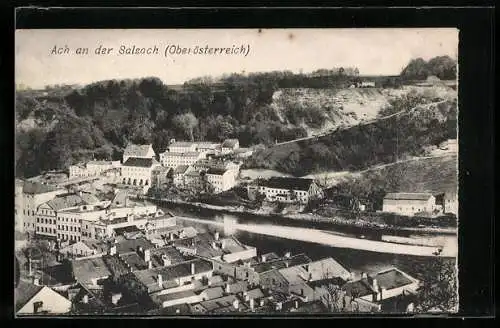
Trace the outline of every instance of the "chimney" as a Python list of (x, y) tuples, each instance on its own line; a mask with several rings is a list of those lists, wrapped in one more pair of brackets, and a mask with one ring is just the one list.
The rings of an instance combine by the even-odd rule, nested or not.
[(294, 305), (295, 309), (298, 309), (299, 305), (299, 304), (298, 300), (295, 300)]
[(259, 304), (261, 307), (264, 306), (265, 300), (264, 299), (260, 299)]
[(40, 286), (40, 282), (38, 277), (34, 277), (33, 280), (33, 284), (36, 286)]
[(174, 232), (170, 233), (170, 240), (173, 241), (174, 241), (174, 233), (172, 233)]
[(266, 255), (262, 255), (261, 258), (261, 262), (266, 262), (267, 258)]
[(149, 262), (151, 261), (151, 257), (150, 250), (148, 249), (143, 251), (144, 260), (145, 262)]
[(191, 264), (191, 275), (195, 275), (195, 271), (196, 273), (195, 268), (195, 264), (193, 261)]
[(211, 244), (213, 249), (217, 249), (217, 246), (215, 241), (214, 240)]
[(82, 299), (82, 302), (85, 304), (89, 303), (88, 302), (88, 296), (89, 295), (85, 294)]
[(226, 293), (230, 293), (230, 287), (229, 283), (226, 283), (225, 290)]
[(363, 279), (367, 279), (367, 277), (368, 277), (366, 272), (362, 272), (361, 277)]
[(215, 232), (214, 234), (214, 238), (217, 242), (218, 241), (220, 236), (219, 237), (219, 232)]
[(147, 261), (148, 267), (148, 269), (152, 269), (153, 267), (151, 259), (150, 261)]
[(373, 278), (372, 282), (372, 286), (374, 290), (378, 292), (379, 290), (378, 282), (377, 279)]
[(249, 304), (250, 302), (250, 307), (251, 311), (254, 311), (254, 305), (255, 307), (254, 303), (254, 299), (250, 299)]
[(285, 261), (285, 267), (288, 268), (289, 266), (289, 262), (287, 261)]
[(238, 299), (235, 299), (233, 302), (233, 307), (236, 309), (240, 308), (239, 307), (239, 303)]
[(291, 253), (290, 252), (286, 252), (284, 256), (286, 258), (290, 258), (291, 257)]
[(159, 274), (157, 276), (158, 285), (159, 287), (163, 287), (163, 283), (162, 276), (163, 275)]
[(162, 254), (162, 262), (163, 266), (167, 266), (171, 265), (171, 262), (166, 255), (167, 254)]
[(143, 255), (143, 248), (140, 246), (138, 246), (137, 249), (137, 253), (140, 253), (138, 254)]

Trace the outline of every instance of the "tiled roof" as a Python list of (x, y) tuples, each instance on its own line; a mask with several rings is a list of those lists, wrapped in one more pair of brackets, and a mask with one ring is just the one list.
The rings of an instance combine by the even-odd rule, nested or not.
[(228, 286), (230, 293), (234, 293), (235, 294), (243, 292), (248, 290), (248, 282), (244, 281), (238, 281), (236, 282), (228, 285)]
[(260, 288), (257, 288), (247, 291), (245, 295), (249, 297), (249, 299), (259, 299), (265, 296), (261, 289)]
[(23, 193), (30, 194), (39, 194), (51, 192), (58, 190), (59, 188), (56, 187), (51, 185), (39, 183), (39, 182), (24, 181), (23, 189)]
[(172, 265), (175, 265), (186, 261), (186, 258), (182, 255), (180, 251), (171, 246), (165, 246), (167, 247), (157, 248), (151, 249), (151, 261), (152, 259), (154, 267), (160, 267), (164, 265), (160, 256), (165, 255)]
[(82, 193), (81, 195), (72, 193), (73, 194), (66, 194), (57, 196), (53, 199), (47, 202), (48, 206), (57, 211), (65, 209), (82, 205), (89, 205), (98, 203), (100, 201), (96, 197), (90, 194), (86, 193)]
[(200, 305), (208, 311), (214, 311), (215, 309), (227, 307), (232, 306), (234, 301), (239, 299), (235, 296), (233, 295), (229, 295), (220, 298), (204, 301), (199, 303)]
[(344, 286), (340, 287), (345, 291), (347, 296), (361, 297), (365, 296), (370, 295), (375, 292), (372, 287), (366, 278), (360, 280), (349, 282), (347, 282)]
[(224, 169), (211, 167), (207, 170), (207, 174), (216, 175), (222, 175), (228, 170)]
[(379, 286), (387, 289), (388, 290), (404, 286), (414, 282), (408, 278), (398, 270), (394, 269), (389, 270), (377, 273), (375, 277), (377, 281)]
[(129, 143), (124, 151), (124, 156), (137, 157), (143, 157), (147, 156), (148, 152), (150, 149), (152, 145), (151, 144), (145, 145), (138, 145), (130, 143)]
[(252, 267), (256, 270), (256, 272), (260, 273), (275, 269), (281, 269), (286, 268), (286, 263), (288, 263), (289, 267), (298, 265), (303, 264), (310, 263), (311, 259), (307, 255), (303, 254), (298, 254), (288, 258), (284, 258), (276, 260), (270, 261), (262, 262)]
[(259, 183), (260, 186), (264, 186), (270, 188), (282, 189), (291, 190), (296, 190), (307, 191), (310, 187), (313, 182), (313, 179), (298, 178), (288, 177), (273, 177)]
[(388, 193), (384, 198), (384, 200), (416, 200), (427, 201), (431, 196), (432, 198), (432, 194), (428, 193)]
[(76, 259), (71, 262), (73, 270), (73, 274), (76, 280), (82, 283), (91, 283), (92, 279), (105, 277), (111, 274), (101, 256), (95, 258)]
[(182, 277), (191, 276), (191, 265), (193, 262), (195, 266), (195, 273), (197, 274), (210, 271), (213, 269), (211, 262), (200, 259), (193, 260), (166, 267), (161, 267), (139, 271), (135, 271), (134, 274), (140, 282), (146, 286), (150, 287), (154, 290), (163, 289), (159, 288), (157, 280), (158, 275), (161, 273), (164, 286), (170, 282), (178, 278)]
[(214, 287), (212, 288), (208, 288), (202, 291), (203, 296), (208, 300), (219, 298), (223, 296), (224, 292), (225, 291), (221, 288), (223, 287)]
[(16, 312), (18, 311), (31, 299), (44, 287), (42, 286), (38, 286), (31, 284), (25, 282), (21, 280), (18, 285), (15, 289), (14, 294), (16, 306)]
[(143, 158), (133, 157), (129, 157), (123, 165), (125, 166), (138, 167), (144, 167), (148, 168), (152, 166), (154, 164), (154, 160), (151, 158)]
[(186, 170), (190, 167), (187, 165), (180, 165), (176, 167), (174, 171), (174, 174), (182, 174), (186, 172)]
[(116, 246), (118, 255), (119, 254), (123, 254), (132, 252), (136, 252), (138, 247), (142, 247), (145, 250), (154, 248), (154, 244), (145, 238), (129, 239), (121, 238), (117, 238), (117, 242)]
[(186, 152), (182, 153), (172, 152), (166, 152), (165, 154), (164, 152), (164, 157), (168, 158), (169, 157), (176, 157), (197, 158), (201, 154), (197, 152)]

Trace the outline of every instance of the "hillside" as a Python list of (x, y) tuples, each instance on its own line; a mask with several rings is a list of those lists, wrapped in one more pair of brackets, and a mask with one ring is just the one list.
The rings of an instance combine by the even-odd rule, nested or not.
[(456, 92), (450, 88), (443, 86), (430, 88), (414, 86), (405, 86), (401, 88), (346, 88), (342, 89), (326, 88), (290, 88), (278, 89), (273, 95), (270, 107), (281, 121), (296, 126), (301, 126), (307, 131), (308, 135), (315, 135), (341, 127), (347, 127), (375, 119), (381, 110), (391, 106), (394, 100), (407, 95), (421, 96), (427, 99), (452, 99), (456, 97)]
[(334, 186), (329, 189), (332, 193), (349, 194), (358, 197), (371, 199), (380, 206), (382, 199), (386, 193), (393, 192), (422, 192), (456, 194), (458, 191), (458, 154), (447, 154), (442, 156), (413, 159), (372, 168), (359, 172), (347, 173), (335, 180)]
[(431, 145), (436, 145), (445, 140), (457, 138), (457, 107), (456, 100), (446, 100), (435, 104), (418, 106), (410, 110), (383, 120), (377, 120), (370, 124), (358, 125), (320, 137), (276, 146), (256, 152), (249, 160), (246, 168), (266, 168), (301, 176), (317, 172), (330, 171), (353, 171), (365, 169), (375, 165), (394, 162), (409, 156), (419, 156), (425, 154), (425, 147)]

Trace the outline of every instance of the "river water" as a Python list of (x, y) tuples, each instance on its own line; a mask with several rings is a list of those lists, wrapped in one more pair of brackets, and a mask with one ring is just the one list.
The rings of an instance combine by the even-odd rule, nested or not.
[[(274, 252), (281, 256), (288, 251), (293, 254), (304, 253), (314, 261), (325, 257), (332, 257), (349, 269), (356, 272), (362, 272), (373, 273), (388, 267), (395, 266), (419, 279), (424, 278), (426, 267), (434, 260), (455, 262), (454, 258), (444, 258), (436, 259), (436, 257), (407, 255), (383, 253), (349, 248), (334, 247), (322, 244), (321, 240), (313, 240), (305, 241), (302, 235), (298, 240), (273, 236), (273, 231), (283, 229), (283, 224), (278, 223), (275, 218), (258, 217), (242, 214), (225, 214), (210, 210), (195, 208), (189, 206), (169, 204), (161, 208), (176, 215), (194, 218), (189, 220), (179, 220), (178, 224), (194, 227), (202, 231), (218, 232), (222, 235), (233, 235), (244, 244), (257, 247), (259, 254)], [(229, 229), (225, 221), (237, 222), (236, 226), (260, 226), (266, 230), (259, 234), (259, 229)]]

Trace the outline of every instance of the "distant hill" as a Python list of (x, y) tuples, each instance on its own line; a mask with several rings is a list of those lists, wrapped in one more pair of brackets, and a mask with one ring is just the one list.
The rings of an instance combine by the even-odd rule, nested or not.
[(247, 168), (259, 168), (270, 169), (292, 174), (296, 176), (302, 176), (317, 172), (328, 171), (353, 171), (365, 169), (375, 165), (391, 163), (408, 156), (417, 156), (425, 153), (426, 146), (436, 145), (445, 140), (457, 138), (457, 105), (456, 100), (448, 100), (435, 105), (421, 105), (412, 110), (380, 121), (376, 121), (370, 124), (353, 126), (349, 128), (320, 137), (276, 146), (258, 151), (252, 156), (247, 164)]

